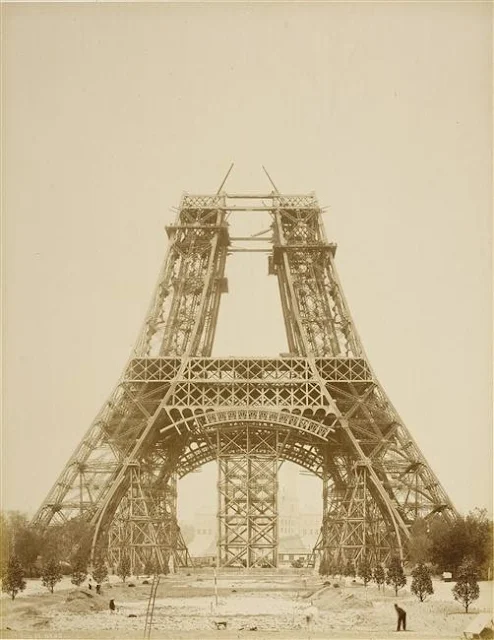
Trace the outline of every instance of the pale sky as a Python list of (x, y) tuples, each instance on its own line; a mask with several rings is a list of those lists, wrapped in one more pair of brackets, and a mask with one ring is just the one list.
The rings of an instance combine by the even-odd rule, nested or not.
[[(351, 311), (375, 372), (457, 508), (463, 513), (479, 505), (492, 511), (491, 248), (492, 184), (491, 77), (491, 5), (475, 3), (398, 3), (146, 5), (3, 4), (3, 263), (4, 305), (3, 508), (35, 512), (119, 377), (143, 320), (166, 247), (164, 225), (171, 222), (183, 191), (215, 193), (231, 161), (237, 163), (228, 183), (229, 191), (264, 191), (269, 187), (260, 165), (266, 165), (281, 192), (315, 192), (324, 207), (328, 238), (338, 243), (337, 264)], [(267, 256), (239, 254), (228, 259), (229, 293), (223, 298), (214, 355), (275, 355), (286, 349), (276, 282), (267, 276)], [(181, 513), (195, 510), (198, 483), (208, 481), (214, 505), (214, 475), (206, 470), (182, 482)], [(233, 229), (263, 230), (266, 220), (243, 217)]]

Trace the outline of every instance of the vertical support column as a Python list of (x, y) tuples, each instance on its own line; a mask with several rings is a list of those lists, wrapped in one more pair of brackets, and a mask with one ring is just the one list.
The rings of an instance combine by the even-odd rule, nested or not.
[(336, 483), (327, 484), (326, 493), (325, 528), (326, 532), (325, 547), (329, 559), (338, 566), (350, 561), (356, 564), (362, 556), (366, 554), (368, 545), (367, 532), (367, 511), (366, 507), (367, 497), (367, 475), (365, 467), (355, 465), (349, 472), (346, 479), (346, 488), (338, 487)]
[(166, 480), (156, 481), (155, 476), (143, 473), (139, 464), (129, 466), (129, 482), (127, 491), (120, 503), (109, 529), (108, 542), (108, 563), (115, 569), (125, 554), (129, 557), (131, 564), (131, 573), (156, 571), (167, 572), (171, 556), (176, 566), (188, 566), (188, 553), (177, 523), (176, 510), (176, 475), (172, 474)]
[(244, 456), (223, 456), (219, 455), (217, 460), (219, 477), (218, 484), (218, 566), (240, 566), (249, 567), (250, 556), (248, 552), (249, 543), (248, 518), (248, 464)]
[(277, 458), (273, 455), (260, 457), (254, 456), (249, 456), (249, 473), (248, 477), (249, 497), (249, 566), (277, 567), (278, 546), (277, 481)]
[(324, 566), (321, 569), (322, 573), (328, 573), (332, 568), (340, 566), (344, 564), (346, 560), (342, 551), (341, 544), (341, 520), (344, 509), (343, 505), (346, 492), (346, 487), (335, 464), (328, 451), (325, 451), (325, 461), (323, 469), (323, 501), (322, 554), (321, 564)]
[(177, 520), (177, 487), (176, 474), (172, 473), (165, 478), (157, 480), (152, 476), (147, 480), (145, 493), (147, 498), (149, 518), (156, 533), (156, 540), (157, 548), (148, 549), (147, 554), (156, 556), (159, 548), (162, 558), (158, 563), (159, 568), (166, 572), (169, 566), (171, 557), (174, 565), (179, 564), (177, 556), (178, 549), (179, 531)]
[(278, 521), (277, 498), (278, 440), (276, 431), (260, 430), (249, 426), (231, 432), (217, 430), (218, 500), (218, 543), (217, 560), (218, 566), (276, 567), (278, 551)]
[(129, 557), (132, 573), (142, 571), (141, 565), (149, 559), (141, 557), (145, 554), (144, 548), (150, 547), (157, 547), (157, 535), (148, 516), (148, 507), (141, 481), (141, 474), (139, 465), (137, 463), (128, 467), (128, 488), (120, 503), (109, 528), (108, 539), (108, 563), (115, 570), (124, 556)]
[(323, 560), (328, 568), (334, 565), (343, 565), (349, 561), (357, 565), (364, 557), (372, 563), (384, 563), (391, 553), (400, 553), (393, 527), (386, 522), (378, 505), (371, 494), (367, 468), (365, 464), (354, 463), (348, 471), (345, 481), (346, 488), (338, 488), (338, 485), (326, 470), (323, 480), (324, 517), (323, 528)]

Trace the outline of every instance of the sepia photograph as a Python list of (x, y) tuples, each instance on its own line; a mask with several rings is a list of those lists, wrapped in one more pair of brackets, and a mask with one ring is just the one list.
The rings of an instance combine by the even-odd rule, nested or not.
[(399, 632), (420, 640), (494, 638), (493, 527), (492, 225), (493, 221), (492, 2), (256, 2), (26, 2), (1, 2), (1, 202), (2, 380), (0, 554), (0, 638), (279, 639), (391, 639)]

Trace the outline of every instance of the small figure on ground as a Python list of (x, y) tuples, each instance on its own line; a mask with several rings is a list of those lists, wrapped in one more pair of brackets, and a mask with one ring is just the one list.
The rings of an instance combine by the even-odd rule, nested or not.
[(312, 599), (310, 605), (305, 611), (305, 618), (308, 632), (310, 632), (314, 623), (317, 619), (319, 613), (317, 607), (314, 605)]
[(394, 606), (397, 613), (398, 618), (397, 621), (397, 631), (400, 631), (402, 627), (404, 632), (405, 630), (406, 632), (406, 611), (400, 607), (396, 604)]
[(111, 599), (109, 602), (109, 608), (111, 613), (114, 613), (116, 608), (115, 606), (114, 599)]
[(101, 586), (102, 585), (98, 584), (96, 586), (96, 593), (99, 594), (100, 594), (101, 590)]

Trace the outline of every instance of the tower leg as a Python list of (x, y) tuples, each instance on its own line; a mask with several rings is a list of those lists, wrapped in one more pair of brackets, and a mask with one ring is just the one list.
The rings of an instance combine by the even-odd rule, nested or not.
[(172, 557), (174, 566), (188, 566), (188, 553), (177, 523), (176, 510), (176, 478), (174, 474), (166, 481), (156, 482), (156, 478), (140, 469), (139, 464), (129, 468), (129, 483), (127, 491), (119, 506), (108, 531), (108, 562), (115, 570), (124, 555), (129, 556), (132, 574), (154, 571), (167, 572)]
[(342, 567), (350, 561), (355, 567), (365, 557), (372, 565), (386, 561), (391, 554), (396, 553), (401, 556), (402, 552), (393, 529), (384, 518), (370, 491), (370, 483), (366, 466), (356, 463), (348, 470), (344, 485), (339, 483), (327, 472), (324, 477), (323, 492), (324, 505), (323, 518), (323, 560), (327, 567), (337, 566)]
[(217, 434), (218, 498), (218, 566), (271, 567), (277, 567), (278, 549), (277, 472), (278, 464), (277, 433), (268, 431), (261, 433), (248, 426), (239, 431)]

